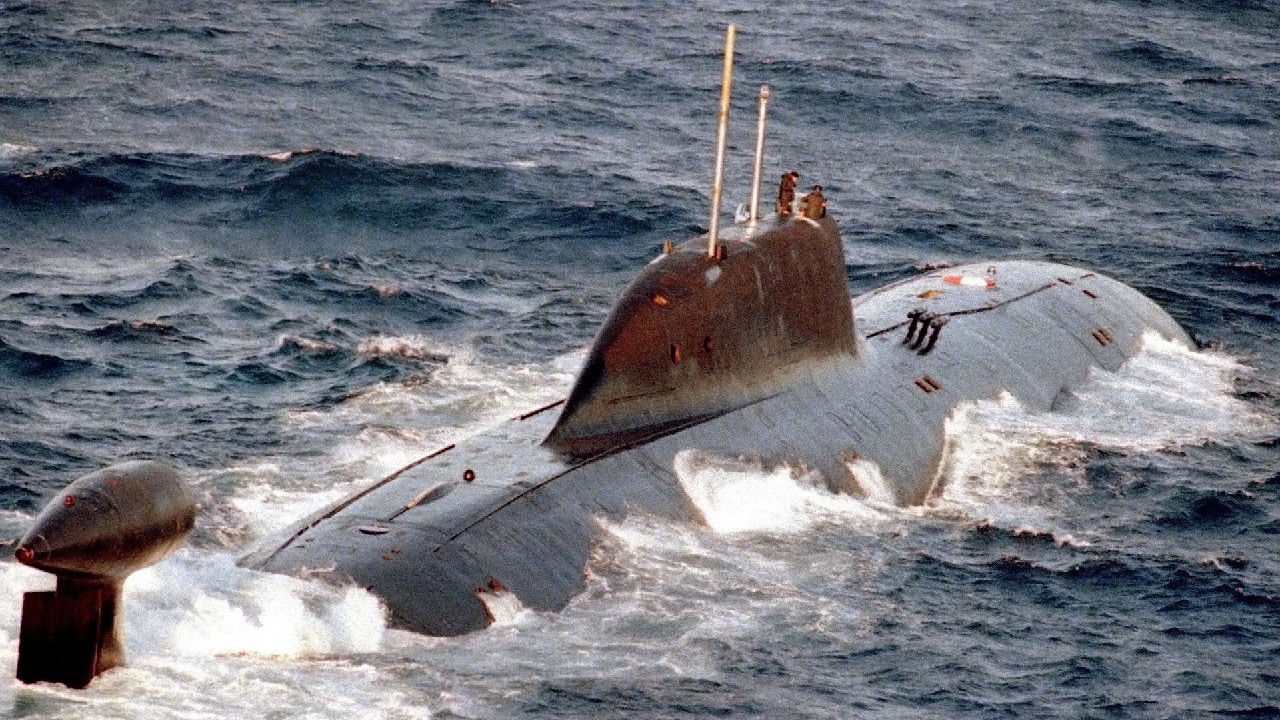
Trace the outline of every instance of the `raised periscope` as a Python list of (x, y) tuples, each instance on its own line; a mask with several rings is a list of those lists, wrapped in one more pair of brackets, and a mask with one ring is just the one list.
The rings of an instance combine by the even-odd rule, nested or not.
[(119, 602), (124, 581), (131, 573), (160, 561), (180, 545), (194, 526), (195, 503), (190, 491), (173, 469), (159, 463), (138, 461), (113, 465), (72, 482), (45, 507), (18, 545), (15, 556), (20, 563), (57, 575), (56, 591), (24, 593), (17, 676), (23, 682), (53, 681), (75, 688), (85, 687), (94, 676), (123, 662), (119, 625)]

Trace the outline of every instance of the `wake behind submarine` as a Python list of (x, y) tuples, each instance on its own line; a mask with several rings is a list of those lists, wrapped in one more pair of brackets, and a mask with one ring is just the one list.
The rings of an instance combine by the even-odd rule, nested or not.
[[(924, 503), (937, 493), (945, 446), (944, 422), (959, 405), (1008, 393), (1029, 408), (1045, 411), (1096, 367), (1114, 371), (1139, 350), (1148, 332), (1192, 348), (1187, 332), (1153, 302), (1125, 284), (1086, 270), (1047, 262), (1003, 261), (937, 270), (850, 299), (842, 240), (818, 188), (796, 202), (793, 174), (784, 175), (776, 213), (759, 212), (767, 88), (761, 88), (751, 199), (745, 221), (720, 230), (719, 217), (735, 30), (727, 34), (709, 233), (678, 245), (670, 244), (623, 291), (601, 328), (567, 397), (455, 444), (437, 448), (378, 482), (266, 539), (238, 560), (243, 567), (365, 587), (384, 602), (392, 627), (447, 637), (482, 629), (493, 621), (486, 601), (508, 592), (534, 611), (557, 611), (584, 588), (587, 560), (603, 519), (615, 521), (637, 511), (680, 521), (702, 521), (673, 471), (676, 454), (687, 449), (817, 470), (832, 490), (862, 496), (888, 493), (900, 506)], [(151, 562), (174, 544), (175, 533), (133, 533), (123, 546)], [(48, 645), (86, 643), (72, 628), (27, 640), (25, 607), (20, 655), (49, 652)], [(48, 542), (59, 531), (41, 515), (27, 537)], [(62, 581), (85, 573), (44, 565)], [(54, 672), (23, 675), (19, 679), (65, 681)], [(17, 558), (31, 565), (30, 544), (24, 537)], [(155, 492), (174, 493), (167, 482), (154, 481)], [(167, 513), (176, 521), (184, 511), (177, 501)], [(150, 479), (157, 471), (149, 465), (133, 472)]]

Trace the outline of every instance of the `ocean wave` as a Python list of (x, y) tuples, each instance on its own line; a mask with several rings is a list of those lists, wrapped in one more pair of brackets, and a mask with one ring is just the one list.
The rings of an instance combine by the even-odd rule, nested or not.
[[(1131, 503), (1149, 506), (1136, 518), (1110, 518), (1116, 499), (1128, 493), (1131, 458), (1140, 458), (1147, 469), (1186, 455), (1189, 448), (1212, 456), (1216, 444), (1241, 439), (1267, 439), (1280, 427), (1280, 418), (1236, 396), (1236, 382), (1251, 371), (1234, 358), (1210, 351), (1194, 352), (1150, 336), (1143, 350), (1116, 373), (1096, 372), (1046, 413), (1029, 413), (1010, 397), (960, 407), (946, 422), (948, 447), (940, 473), (941, 494), (916, 512), (923, 518), (997, 528), (1016, 537), (1025, 532), (1076, 548), (1088, 547), (1122, 526), (1142, 538), (1149, 532), (1196, 532), (1231, 527), (1254, 528), (1266, 518), (1253, 517), (1249, 496), (1212, 488), (1187, 489), (1190, 499), (1180, 497), (1172, 488), (1135, 488), (1136, 499), (1124, 502), (1125, 513), (1140, 513)], [(1214, 520), (1215, 510), (1228, 515)]]
[(11, 160), (38, 152), (38, 148), (19, 144), (5, 142), (0, 144), (0, 162)]
[[(277, 656), (323, 656), (338, 653), (369, 652), (379, 649), (386, 623), (385, 612), (375, 597), (357, 588), (331, 588), (288, 577), (251, 572), (234, 567), (231, 556), (223, 554), (209, 555), (193, 550), (183, 550), (172, 561), (134, 573), (125, 589), (124, 604), (130, 631), (124, 638), (132, 655), (140, 660), (151, 656), (207, 658), (231, 653)], [(183, 589), (178, 597), (173, 596), (175, 587)]]
[(719, 457), (701, 451), (685, 450), (676, 455), (673, 468), (681, 485), (711, 529), (718, 533), (762, 533), (791, 534), (810, 529), (824, 522), (879, 519), (880, 514), (852, 496), (834, 494), (827, 490), (819, 474), (787, 466), (769, 467), (757, 460)]
[(1169, 498), (1163, 501), (1155, 514), (1154, 522), (1171, 529), (1186, 530), (1220, 533), (1228, 528), (1251, 529), (1271, 519), (1265, 507), (1257, 496), (1246, 490), (1206, 490), (1195, 488), (1181, 488)]
[(93, 362), (87, 360), (60, 356), (55, 354), (24, 349), (8, 342), (0, 336), (0, 375), (14, 381), (40, 380), (44, 381), (58, 379), (91, 367)]
[(357, 353), (363, 358), (389, 358), (413, 361), (430, 361), (434, 363), (443, 363), (448, 361), (449, 357), (448, 349), (439, 347), (435, 341), (424, 336), (414, 337), (378, 337), (362, 341), (357, 348)]
[(1194, 55), (1151, 40), (1144, 40), (1104, 52), (1102, 57), (1148, 72), (1157, 72), (1205, 75), (1220, 74), (1224, 72), (1223, 68), (1217, 67)]
[(641, 187), (628, 177), (574, 174), (543, 164), (530, 167), (403, 162), (338, 151), (304, 149), (254, 155), (222, 156), (163, 154), (84, 156), (59, 165), (0, 173), (0, 208), (7, 204), (21, 212), (14, 220), (37, 236), (66, 233), (81, 228), (118, 233), (133, 228), (176, 226), (184, 238), (218, 244), (233, 242), (235, 251), (248, 255), (279, 254), (321, 256), (364, 251), (475, 260), (475, 253), (501, 253), (505, 259), (546, 264), (593, 256), (597, 246), (615, 247), (625, 239), (628, 257), (639, 257), (658, 245), (657, 232), (670, 229), (671, 210), (666, 190)]
[(277, 352), (287, 355), (302, 354), (329, 354), (340, 353), (344, 350), (340, 344), (311, 338), (292, 336), (282, 336), (277, 343)]
[(88, 334), (92, 337), (103, 340), (116, 341), (149, 340), (154, 339), (175, 338), (181, 335), (177, 328), (170, 324), (157, 320), (118, 320), (93, 329)]
[(6, 201), (16, 207), (27, 211), (50, 208), (61, 208), (109, 203), (115, 201), (131, 189), (129, 185), (100, 172), (94, 167), (65, 166), (0, 175), (0, 200)]

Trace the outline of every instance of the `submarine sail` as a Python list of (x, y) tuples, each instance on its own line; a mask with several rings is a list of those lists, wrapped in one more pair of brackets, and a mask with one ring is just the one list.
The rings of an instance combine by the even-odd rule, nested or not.
[(843, 250), (838, 230), (830, 217), (811, 222), (776, 222), (737, 226), (720, 238), (720, 257), (708, 257), (702, 250), (703, 239), (692, 239), (648, 266), (623, 292), (595, 340), (558, 421), (546, 440), (549, 447), (574, 455), (591, 455), (719, 415), (782, 392), (807, 365), (857, 357), (857, 341), (847, 287)]

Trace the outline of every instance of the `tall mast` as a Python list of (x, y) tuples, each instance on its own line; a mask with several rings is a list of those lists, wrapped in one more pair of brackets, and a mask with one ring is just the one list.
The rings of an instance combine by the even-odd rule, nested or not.
[(759, 218), (759, 204), (762, 180), (767, 105), (770, 94), (769, 85), (761, 85), (759, 92), (759, 105), (755, 151), (748, 221), (754, 224)]
[(734, 48), (736, 29), (734, 25), (729, 25), (726, 34), (721, 92), (718, 118), (717, 137), (707, 249), (708, 256), (714, 258), (717, 254), (717, 249), (725, 157), (727, 140)]

